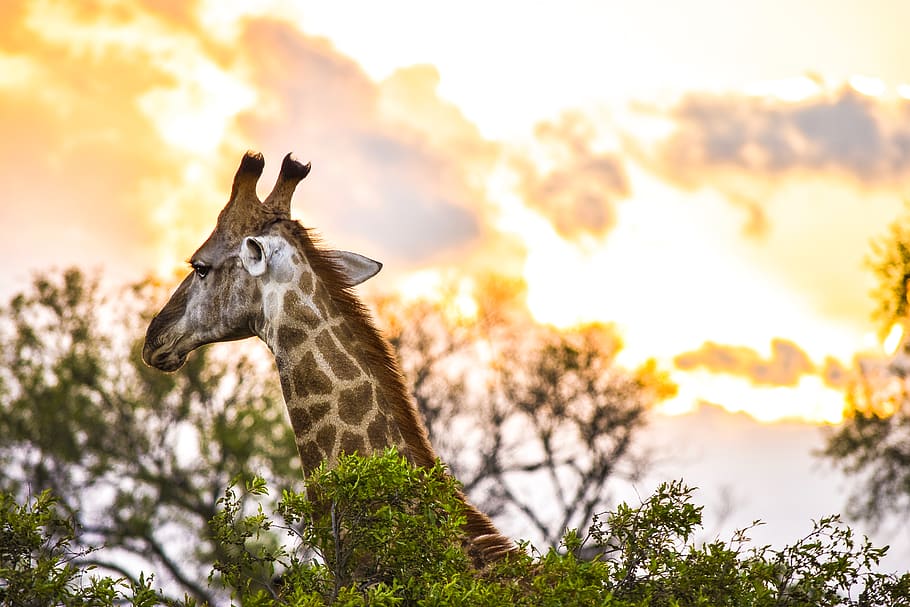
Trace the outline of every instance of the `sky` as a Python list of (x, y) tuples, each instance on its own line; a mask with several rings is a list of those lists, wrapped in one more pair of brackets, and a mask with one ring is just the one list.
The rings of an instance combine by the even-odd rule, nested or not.
[[(658, 422), (695, 432), (707, 442), (725, 423), (730, 436), (748, 436), (739, 447), (742, 462), (775, 461), (778, 437), (791, 436), (810, 477), (821, 478), (808, 453), (819, 446), (819, 428), (842, 419), (844, 382), (857, 358), (882, 359), (878, 327), (872, 321), (870, 242), (906, 211), (910, 178), (910, 45), (902, 26), (910, 21), (910, 3), (894, 1), (621, 2), (368, 2), (117, 1), (60, 2), (7, 0), (0, 5), (0, 256), (0, 295), (24, 286), (33, 271), (74, 264), (97, 269), (112, 285), (152, 274), (170, 278), (211, 230), (243, 151), (254, 148), (267, 157), (259, 194), (267, 192), (287, 151), (314, 166), (294, 199), (293, 214), (332, 244), (380, 259), (386, 266), (370, 288), (420, 295), (445, 279), (460, 280), (469, 293), (473, 276), (491, 271), (524, 278), (528, 286), (528, 304), (537, 320), (563, 326), (590, 321), (613, 322), (625, 343), (621, 361), (632, 366), (654, 357), (681, 388)], [(816, 517), (839, 508), (843, 490), (833, 481), (800, 511)], [(702, 459), (721, 458), (736, 442), (706, 443)]]

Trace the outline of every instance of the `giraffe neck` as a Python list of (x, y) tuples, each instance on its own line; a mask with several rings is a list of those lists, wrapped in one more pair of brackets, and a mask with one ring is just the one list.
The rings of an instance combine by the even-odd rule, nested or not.
[[(345, 280), (328, 254), (315, 247), (303, 228), (294, 221), (282, 231), (272, 264), (278, 270), (264, 281), (262, 291), (263, 321), (255, 330), (275, 354), (282, 386), (305, 474), (309, 474), (324, 459), (335, 465), (339, 453), (357, 450), (363, 454), (394, 445), (415, 465), (432, 466), (436, 457), (406, 386), (390, 344), (375, 329), (366, 310), (345, 285)], [(487, 516), (478, 510), (459, 492), (466, 518), (465, 532), (471, 539), (470, 552), (478, 565), (496, 560), (515, 550), (509, 539), (501, 535)]]
[(281, 272), (281, 259), (274, 263), (280, 269), (263, 283), (264, 324), (257, 331), (275, 355), (282, 388), (305, 475), (309, 473), (325, 459), (331, 467), (341, 452), (367, 454), (393, 445), (414, 463), (430, 466), (435, 458), (404, 384), (389, 345), (366, 320), (365, 314), (343, 314), (339, 308), (343, 307), (329, 285), (306, 265), (300, 263), (299, 252), (288, 256), (289, 269)]

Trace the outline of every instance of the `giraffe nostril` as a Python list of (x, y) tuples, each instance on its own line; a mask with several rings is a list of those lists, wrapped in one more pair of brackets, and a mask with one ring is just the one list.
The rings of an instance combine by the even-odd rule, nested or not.
[(161, 348), (149, 353), (144, 353), (144, 360), (148, 365), (163, 371), (172, 372), (180, 368), (184, 363), (186, 359), (186, 353), (175, 350), (172, 348)]
[(167, 366), (169, 359), (175, 358), (174, 348), (175, 344), (168, 342), (163, 334), (160, 333), (147, 336), (142, 351), (142, 357), (145, 363), (153, 367), (160, 368)]

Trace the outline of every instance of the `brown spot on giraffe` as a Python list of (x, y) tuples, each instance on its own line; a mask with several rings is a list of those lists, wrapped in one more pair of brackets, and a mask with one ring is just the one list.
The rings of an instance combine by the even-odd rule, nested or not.
[(324, 453), (334, 453), (336, 430), (334, 426), (326, 423), (316, 434), (316, 441)]
[[(290, 378), (287, 376), (279, 374), (279, 380), (283, 395), (289, 395), (293, 394), (292, 389)], [(278, 366), (281, 365), (280, 361), (275, 360)]]
[(308, 466), (316, 467), (322, 460), (326, 458), (326, 454), (322, 452), (317, 443), (313, 441), (306, 441), (301, 444), (298, 444), (298, 451), (301, 458)]
[(324, 395), (331, 394), (333, 390), (333, 383), (329, 376), (320, 369), (320, 367), (311, 351), (306, 351), (303, 356), (292, 379), (293, 386), (296, 394), (299, 398), (305, 398), (314, 395)]
[(351, 357), (345, 353), (337, 346), (330, 329), (325, 329), (315, 338), (315, 344), (329, 364), (335, 377), (340, 380), (352, 380), (362, 375), (362, 371), (358, 368)]
[(373, 384), (365, 382), (358, 386), (348, 389), (341, 390), (339, 394), (338, 401), (339, 417), (346, 423), (352, 425), (359, 425), (363, 420), (368, 412), (374, 408), (375, 404), (373, 397)]
[(356, 452), (360, 454), (366, 454), (364, 438), (362, 436), (350, 431), (345, 431), (341, 437), (341, 441), (340, 450), (345, 453), (352, 454)]
[(378, 414), (372, 422), (367, 426), (367, 438), (372, 449), (379, 450), (392, 443), (389, 429), (389, 425), (385, 415)]
[[(283, 302), (283, 311), (286, 316), (292, 318), (299, 320), (310, 330), (315, 330), (320, 324), (320, 320), (314, 310), (309, 306), (304, 304), (296, 290), (288, 290), (285, 294)], [(296, 335), (289, 335), (287, 339), (293, 339)], [(294, 347), (293, 343), (287, 347)], [(306, 333), (302, 332), (305, 338)]]
[[(299, 287), (302, 293), (308, 294), (312, 294), (314, 290), (314, 279), (312, 273), (304, 270), (301, 274), (299, 282)], [(300, 255), (294, 254), (293, 258), (295, 264), (300, 264)]]
[(305, 341), (307, 337), (307, 332), (297, 327), (291, 326), (279, 326), (277, 333), (278, 344), (283, 351), (289, 352), (295, 349)]
[(311, 410), (313, 415), (321, 419), (326, 416), (332, 407), (331, 403), (327, 401), (321, 401), (323, 402), (318, 402), (311, 405)]
[(313, 419), (306, 407), (295, 407), (288, 410), (289, 416), (296, 436), (298, 436), (309, 431), (312, 427)]

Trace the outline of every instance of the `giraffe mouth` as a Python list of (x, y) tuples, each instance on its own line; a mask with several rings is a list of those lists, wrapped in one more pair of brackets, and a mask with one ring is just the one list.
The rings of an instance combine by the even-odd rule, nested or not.
[(150, 366), (162, 371), (171, 372), (178, 370), (185, 363), (187, 356), (187, 352), (181, 352), (172, 346), (163, 346), (153, 347), (146, 341), (142, 354), (143, 361)]

